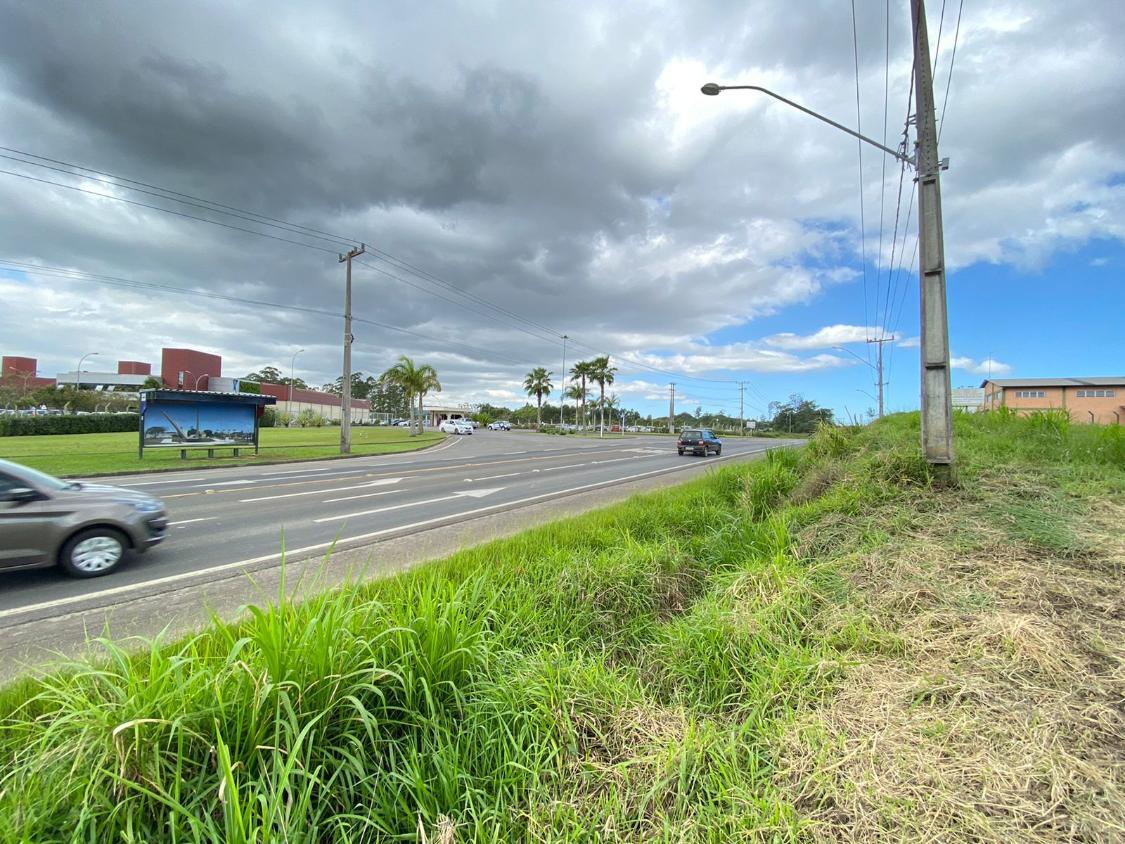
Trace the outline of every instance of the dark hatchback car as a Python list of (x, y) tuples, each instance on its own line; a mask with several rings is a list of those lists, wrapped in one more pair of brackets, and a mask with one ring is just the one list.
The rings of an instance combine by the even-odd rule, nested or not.
[(680, 456), (690, 450), (694, 455), (706, 456), (710, 452), (720, 456), (723, 443), (708, 429), (702, 428), (700, 429), (686, 429), (682, 431), (677, 441), (677, 451)]
[(8, 461), (0, 460), (0, 570), (58, 566), (74, 577), (92, 577), (107, 574), (117, 569), (130, 551), (141, 553), (165, 539), (168, 522), (164, 506), (160, 500), (141, 492), (112, 486), (66, 481)]

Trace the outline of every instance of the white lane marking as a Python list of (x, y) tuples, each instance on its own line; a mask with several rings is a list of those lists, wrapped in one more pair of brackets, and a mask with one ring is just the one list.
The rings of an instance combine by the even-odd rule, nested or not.
[(509, 455), (516, 455), (529, 453), (525, 450), (521, 451), (517, 451), (505, 452)]
[[(258, 479), (264, 482), (271, 482), (288, 483), (288, 482), (306, 478), (316, 480), (327, 479), (331, 476), (322, 474), (312, 475), (293, 475), (282, 477), (266, 479)], [(368, 469), (352, 469), (354, 470), (338, 471), (333, 473), (333, 475), (347, 475), (362, 474), (369, 471)], [(257, 481), (248, 480), (247, 483), (252, 483)]]
[[(186, 482), (206, 480), (206, 477), (197, 477), (193, 478), (177, 478), (169, 480), (149, 481), (129, 483), (112, 483), (113, 486), (130, 487), (165, 484), (172, 484), (180, 482)], [(92, 484), (109, 483), (112, 479), (100, 478), (85, 480), (79, 482)]]
[(193, 523), (212, 520), (218, 517), (203, 517), (167, 523), (169, 527), (177, 526), (181, 526)]
[(391, 494), (395, 491), (391, 490), (387, 490), (387, 491), (372, 493), (360, 494), (351, 496), (339, 497), (331, 499), (326, 499), (321, 503), (329, 503), (374, 497)]
[(622, 461), (629, 460), (641, 459), (642, 455), (637, 457), (627, 457), (604, 460), (598, 460), (592, 461), (590, 465), (599, 465), (618, 462)]
[(468, 482), (489, 480), (507, 478), (517, 476), (523, 474), (522, 472), (515, 472), (511, 473), (482, 477), (473, 479), (474, 478), (466, 478), (465, 481)]
[(312, 495), (316, 495), (396, 484), (405, 479), (401, 477), (394, 478), (380, 479), (356, 485), (339, 488), (322, 489), (300, 492), (257, 497), (244, 499), (239, 499), (239, 503), (249, 503), (269, 500), (273, 500)]
[(211, 489), (217, 487), (256, 483), (256, 480), (229, 480), (231, 481), (212, 482), (212, 483), (197, 485), (200, 487)]
[(455, 492), (451, 495), (421, 501), (411, 502), (380, 508), (314, 519), (313, 522), (318, 524), (328, 522), (344, 520), (351, 518), (375, 514), (453, 500), (465, 496), (479, 498), (502, 490), (503, 488), (490, 489)]
[[(51, 609), (104, 596), (118, 595), (210, 574), (242, 568), (264, 562), (279, 560), (288, 555), (301, 555), (311, 552), (341, 547), (347, 544), (373, 539), (393, 533), (418, 529), (459, 517), (473, 516), (501, 508), (513, 506), (511, 502), (502, 502), (467, 511), (435, 517), (409, 524), (396, 526), (283, 551), (144, 581), (0, 611), (0, 620), (34, 611)], [(556, 496), (561, 496), (617, 483), (622, 483), (658, 474), (671, 474), (699, 464), (685, 463), (673, 467), (660, 469), (525, 498), (515, 503), (522, 504)], [(710, 464), (726, 461), (738, 455), (731, 454), (716, 457)], [(758, 452), (771, 450), (768, 446)], [(785, 444), (777, 448), (793, 447)]]
[(302, 469), (297, 469), (284, 471), (264, 472), (260, 473), (261, 475), (266, 476), (286, 475), (295, 474), (300, 474), (304, 472), (324, 472), (335, 471), (337, 467), (326, 467), (324, 468)]
[(584, 466), (589, 464), (583, 463), (581, 464), (573, 464), (561, 466), (549, 467), (542, 469), (543, 472), (565, 469), (574, 468)]

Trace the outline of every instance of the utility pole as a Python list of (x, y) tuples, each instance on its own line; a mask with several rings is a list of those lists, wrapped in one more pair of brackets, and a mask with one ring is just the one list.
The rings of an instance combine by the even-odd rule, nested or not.
[(744, 409), (744, 402), (745, 382), (739, 382), (740, 394), (740, 436), (745, 436), (746, 427)]
[(932, 77), (924, 0), (910, 0), (914, 39), (914, 66), (916, 101), (916, 160), (919, 201), (920, 305), (921, 339), (921, 438), (925, 458), (931, 465), (947, 467), (942, 471), (947, 479), (954, 459), (952, 437), (952, 410), (946, 286), (940, 184), (941, 161), (938, 156)]
[(365, 253), (365, 245), (361, 244), (360, 248), (353, 248), (345, 255), (339, 255), (339, 262), (346, 263), (346, 278), (343, 345), (343, 371), (342, 376), (340, 454), (350, 454), (351, 448), (351, 348), (354, 338), (352, 334), (352, 259)]
[(885, 383), (883, 377), (883, 348), (884, 344), (895, 340), (895, 335), (876, 339), (872, 338), (867, 339), (866, 343), (872, 343), (877, 344), (877, 364), (876, 368), (877, 378), (877, 388), (878, 418), (882, 418), (884, 414), (884, 389)]
[(670, 388), (669, 423), (669, 433), (675, 434), (675, 382), (669, 384)]
[(565, 410), (566, 390), (566, 378), (567, 374), (566, 365), (566, 344), (569, 338), (567, 334), (562, 336), (563, 346), (562, 369), (562, 384), (560, 400), (560, 421), (559, 419), (560, 428), (563, 424), (563, 411)]

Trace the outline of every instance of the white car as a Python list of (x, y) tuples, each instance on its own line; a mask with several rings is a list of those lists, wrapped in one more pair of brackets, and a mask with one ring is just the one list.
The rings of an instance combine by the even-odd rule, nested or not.
[(473, 429), (471, 425), (461, 420), (445, 420), (440, 423), (439, 427), (439, 431), (443, 433), (459, 435), (467, 434), (472, 435)]
[(511, 425), (508, 421), (500, 420), (488, 424), (488, 430), (500, 430), (507, 431), (511, 430)]

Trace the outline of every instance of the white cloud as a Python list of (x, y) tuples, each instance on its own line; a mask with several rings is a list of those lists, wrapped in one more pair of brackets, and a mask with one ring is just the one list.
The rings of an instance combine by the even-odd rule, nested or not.
[(920, 348), (920, 336), (912, 336), (903, 339), (895, 344), (900, 348)]
[(810, 335), (799, 335), (792, 333), (780, 333), (764, 338), (766, 344), (781, 348), (793, 350), (828, 348), (844, 344), (865, 342), (869, 338), (879, 336), (880, 329), (855, 325), (838, 324), (824, 327)]
[(977, 361), (969, 357), (961, 356), (952, 356), (949, 362), (952, 368), (960, 369), (975, 374), (995, 377), (1010, 373), (1012, 369), (1011, 365), (989, 358)]

